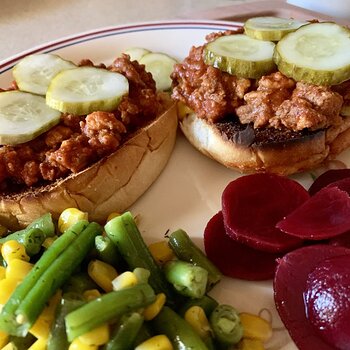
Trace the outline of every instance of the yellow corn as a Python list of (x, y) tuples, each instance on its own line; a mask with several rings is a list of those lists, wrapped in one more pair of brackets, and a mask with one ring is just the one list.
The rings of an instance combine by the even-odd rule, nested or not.
[(260, 340), (263, 342), (267, 341), (272, 335), (272, 328), (270, 323), (264, 319), (256, 315), (247, 313), (242, 313), (239, 315), (243, 328), (243, 337), (253, 339)]
[(47, 349), (47, 345), (48, 339), (46, 338), (39, 338), (30, 346), (28, 350), (45, 350)]
[(46, 249), (48, 249), (53, 243), (57, 238), (57, 236), (53, 236), (55, 237), (47, 237), (42, 244), (42, 246)]
[(265, 348), (262, 341), (260, 340), (243, 338), (240, 342), (238, 348), (240, 350), (265, 350)]
[(109, 340), (110, 335), (109, 334), (109, 328), (108, 324), (104, 324), (100, 326), (78, 337), (79, 341), (84, 344), (87, 345), (91, 346), (96, 345), (98, 346), (106, 344)]
[(113, 212), (109, 214), (106, 221), (108, 222), (109, 221), (116, 217), (120, 216), (121, 214), (117, 212)]
[(11, 278), (20, 281), (22, 281), (27, 274), (29, 273), (33, 266), (33, 264), (29, 263), (29, 262), (18, 259), (11, 259), (8, 264), (7, 268), (6, 269), (6, 278)]
[(81, 220), (88, 220), (88, 213), (82, 211), (76, 208), (66, 208), (60, 215), (58, 221), (58, 228), (61, 233), (65, 231), (71, 226), (77, 222)]
[(138, 283), (138, 280), (136, 276), (133, 272), (129, 271), (127, 271), (117, 276), (112, 282), (114, 292), (115, 291), (134, 286), (135, 285)]
[[(29, 331), (33, 335), (39, 339), (47, 339), (49, 336), (51, 325), (54, 319), (57, 306), (61, 299), (62, 294), (60, 290), (54, 294), (50, 299), (48, 305), (44, 309), (34, 324)], [(38, 349), (40, 349), (39, 344), (38, 343)]]
[(1, 307), (6, 303), (17, 286), (18, 284), (18, 280), (5, 278), (6, 279), (1, 280), (0, 283), (0, 305)]
[(0, 331), (0, 349), (2, 349), (7, 343), (9, 339), (9, 337), (7, 333)]
[(101, 296), (101, 294), (97, 289), (93, 289), (91, 290), (87, 290), (83, 292), (83, 296), (85, 300), (90, 301), (95, 299)]
[(186, 312), (184, 316), (185, 320), (189, 323), (198, 335), (203, 339), (204, 339), (211, 335), (211, 328), (209, 322), (205, 313), (202, 307), (198, 306), (191, 306)]
[(161, 350), (172, 350), (174, 349), (170, 341), (167, 336), (163, 335), (156, 335), (158, 336), (154, 336), (151, 338), (138, 345), (135, 349), (136, 350), (156, 350), (154, 349)]
[(114, 267), (106, 263), (99, 260), (94, 260), (89, 263), (88, 268), (88, 272), (89, 276), (93, 279), (98, 286), (102, 288), (105, 292), (109, 292), (113, 290), (112, 282), (118, 275), (118, 274)]
[(6, 268), (2, 266), (0, 266), (0, 280), (4, 279), (6, 276)]
[(11, 342), (9, 343), (2, 348), (1, 350), (17, 350), (17, 347)]
[(7, 227), (4, 226), (0, 224), (0, 237), (3, 237), (7, 235), (8, 231)]
[(94, 345), (87, 345), (83, 343), (78, 339), (80, 338), (76, 338), (70, 345), (68, 350), (98, 350), (98, 346)]
[(30, 260), (29, 256), (26, 254), (25, 247), (21, 244), (18, 242), (14, 240), (9, 240), (2, 245), (1, 249), (1, 253), (3, 257), (3, 258), (6, 262), (8, 264), (11, 259), (18, 259), (26, 261)]
[(163, 307), (166, 301), (166, 296), (164, 293), (160, 293), (158, 294), (157, 294), (155, 302), (145, 308), (143, 312), (144, 319), (147, 321), (151, 320), (156, 317)]
[(175, 258), (175, 254), (174, 253), (166, 241), (160, 241), (150, 244), (148, 247), (153, 257), (157, 263), (161, 265)]

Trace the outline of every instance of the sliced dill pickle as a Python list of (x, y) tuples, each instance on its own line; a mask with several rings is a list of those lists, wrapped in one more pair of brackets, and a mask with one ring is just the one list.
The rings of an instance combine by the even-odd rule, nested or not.
[(22, 91), (30, 92), (41, 95), (45, 95), (51, 80), (57, 74), (63, 70), (74, 68), (76, 68), (76, 65), (69, 61), (65, 60), (58, 56), (53, 54), (36, 54), (27, 56), (14, 66), (13, 71), (13, 75), (18, 87)]
[(122, 52), (130, 56), (131, 61), (135, 61), (134, 60), (138, 61), (144, 56), (149, 53), (150, 53), (150, 51), (144, 48), (138, 47), (133, 47), (126, 50)]
[(240, 77), (257, 79), (264, 75), (268, 74), (276, 68), (272, 58), (275, 45), (273, 42), (267, 41), (263, 41), (251, 38), (243, 34), (233, 34), (235, 35), (224, 36), (220, 37), (206, 45), (204, 49), (204, 59), (205, 63), (221, 70)]
[(245, 34), (251, 37), (259, 40), (272, 41), (278, 41), (287, 34), (294, 31), (306, 23), (294, 20), (295, 19), (290, 19), (275, 17), (261, 16), (263, 17), (254, 17), (247, 20), (244, 24)]
[(45, 97), (25, 92), (17, 91), (6, 91), (0, 93), (0, 145), (15, 145), (29, 141), (48, 130), (59, 122), (61, 114), (59, 111), (53, 109), (46, 105)]
[(350, 30), (334, 23), (327, 22), (321, 23), (312, 23), (301, 27), (294, 32), (287, 35), (278, 42), (274, 54), (274, 60), (281, 72), (287, 76), (299, 81), (303, 81), (317, 85), (336, 85), (350, 78)]
[(80, 115), (88, 114), (94, 111), (112, 111), (116, 109), (124, 95), (128, 94), (129, 88), (128, 80), (121, 74), (109, 71), (105, 69), (85, 66), (63, 71), (54, 77), (49, 86), (46, 96), (46, 103), (51, 107), (65, 113), (70, 113)]

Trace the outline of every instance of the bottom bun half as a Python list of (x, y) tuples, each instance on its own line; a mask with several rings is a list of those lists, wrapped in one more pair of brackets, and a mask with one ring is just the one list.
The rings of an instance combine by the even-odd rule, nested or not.
[[(290, 136), (290, 134), (284, 135), (275, 130), (272, 138), (267, 137), (255, 143), (253, 131), (240, 131), (224, 128), (217, 124), (212, 124), (192, 113), (182, 118), (180, 122), (180, 127), (189, 142), (203, 154), (215, 160), (229, 168), (235, 169), (243, 173), (260, 172), (269, 172), (284, 175), (290, 175), (315, 168), (326, 160), (334, 157), (350, 145), (350, 117), (344, 117), (342, 125), (330, 129)], [(250, 136), (244, 135), (250, 132)]]
[(123, 212), (129, 207), (147, 190), (160, 174), (165, 166), (173, 150), (176, 138), (177, 124), (177, 115), (175, 105), (166, 99), (165, 103), (166, 111), (155, 119), (152, 123), (141, 129), (133, 135), (114, 153), (102, 159), (88, 168), (78, 173), (69, 176), (45, 187), (40, 187), (21, 193), (0, 198), (0, 223), (13, 230), (25, 226), (35, 219), (48, 212), (52, 212), (53, 218), (57, 219), (63, 210), (70, 207), (76, 207), (89, 214), (89, 220), (103, 223), (111, 212)]

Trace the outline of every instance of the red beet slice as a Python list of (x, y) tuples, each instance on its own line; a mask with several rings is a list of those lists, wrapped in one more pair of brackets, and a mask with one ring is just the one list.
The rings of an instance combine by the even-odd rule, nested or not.
[(254, 174), (241, 177), (228, 184), (222, 195), (222, 210), (227, 234), (241, 243), (246, 244), (255, 249), (276, 253), (277, 252), (284, 252), (301, 245), (302, 241), (299, 239), (285, 234), (275, 227), (276, 223), (302, 204), (309, 198), (308, 192), (298, 183), (288, 178), (272, 174)]
[(308, 319), (316, 331), (325, 342), (336, 347), (337, 349), (346, 350), (350, 350), (350, 255), (334, 257), (319, 263), (313, 271), (309, 273), (306, 284), (306, 289), (304, 293), (304, 301)]
[(350, 248), (350, 231), (349, 231), (345, 233), (337, 236), (329, 240), (329, 244), (336, 246), (340, 246)]
[(350, 178), (350, 169), (333, 169), (327, 171), (319, 176), (313, 183), (309, 189), (310, 196), (311, 195), (313, 195), (317, 193), (317, 192), (331, 183), (346, 178)]
[(350, 230), (350, 197), (348, 193), (336, 187), (326, 187), (318, 192), (298, 208), (281, 221), (277, 223), (276, 227), (289, 234), (296, 237), (307, 240), (321, 240), (331, 238)]
[(322, 350), (334, 350), (334, 347), (327, 344), (318, 334), (306, 317), (304, 301), (304, 294), (306, 287), (306, 282), (309, 275), (319, 263), (327, 259), (338, 256), (349, 255), (350, 249), (325, 245), (315, 245), (301, 248), (287, 254), (279, 260), (274, 279), (274, 296), (277, 310), (285, 326), (288, 330), (292, 338), (300, 350), (309, 350), (313, 349)]
[(327, 186), (327, 188), (334, 187), (336, 187), (346, 192), (350, 195), (350, 177), (346, 178), (333, 182)]
[(213, 216), (206, 226), (204, 234), (204, 244), (206, 253), (208, 257), (219, 269), (225, 276), (247, 280), (264, 280), (273, 278), (276, 266), (276, 259), (282, 255), (264, 252), (253, 249), (232, 239), (226, 234), (224, 225), (222, 211)]

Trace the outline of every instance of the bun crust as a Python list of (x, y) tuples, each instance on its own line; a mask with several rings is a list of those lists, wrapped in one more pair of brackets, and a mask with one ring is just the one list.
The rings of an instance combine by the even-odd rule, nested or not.
[(270, 172), (282, 175), (289, 175), (314, 168), (319, 165), (327, 159), (334, 157), (346, 148), (350, 146), (350, 117), (344, 117), (342, 125), (326, 130), (322, 130), (292, 138), (284, 137), (277, 141), (266, 140), (258, 144), (254, 143), (236, 142), (233, 140), (237, 135), (223, 133), (216, 124), (212, 124), (203, 119), (199, 118), (192, 112), (180, 120), (180, 127), (186, 137), (192, 145), (205, 155), (215, 160), (229, 168), (235, 169), (243, 173), (258, 172)]
[(88, 168), (78, 173), (69, 176), (45, 187), (38, 187), (25, 192), (0, 198), (0, 223), (13, 230), (27, 225), (35, 219), (48, 212), (52, 213), (53, 217), (57, 219), (63, 210), (70, 207), (77, 207), (89, 214), (89, 220), (103, 222), (112, 211), (119, 212), (124, 211), (136, 201), (150, 186), (158, 177), (169, 159), (175, 143), (177, 126), (177, 118), (176, 107), (167, 97), (164, 101), (165, 112), (159, 116), (147, 126), (139, 130), (133, 135), (114, 153), (102, 159)]

